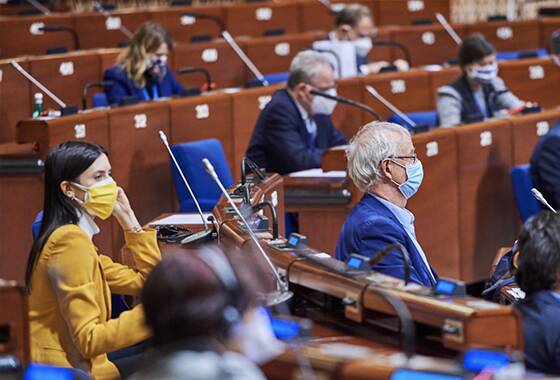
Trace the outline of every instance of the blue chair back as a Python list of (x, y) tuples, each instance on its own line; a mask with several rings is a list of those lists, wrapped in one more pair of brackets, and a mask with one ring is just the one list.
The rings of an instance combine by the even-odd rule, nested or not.
[[(439, 122), (437, 113), (435, 110), (426, 111), (406, 113), (404, 114), (419, 126), (426, 126), (432, 128), (438, 126)], [(393, 113), (388, 119), (389, 122), (395, 123), (403, 126), (407, 128), (412, 131), (415, 129), (404, 119), (397, 115)]]
[[(233, 185), (233, 177), (228, 165), (221, 143), (216, 139), (208, 139), (177, 144), (173, 145), (171, 148), (184, 174), (200, 204), (202, 211), (211, 211), (219, 200), (221, 192), (217, 185), (205, 170), (201, 160), (207, 157), (214, 167), (219, 178), (225, 187)], [(197, 212), (196, 207), (173, 162), (170, 162), (177, 196), (180, 206), (180, 212)]]
[(107, 97), (105, 93), (103, 92), (97, 92), (99, 93), (94, 93), (92, 99), (92, 108), (102, 107), (106, 107), (109, 106)]
[(32, 230), (32, 234), (33, 240), (35, 240), (39, 237), (39, 233), (40, 233), (43, 215), (43, 210), (41, 210), (36, 216), (31, 228)]
[(533, 196), (531, 192), (533, 185), (530, 173), (530, 165), (522, 165), (511, 168), (511, 175), (514, 195), (516, 200), (518, 211), (522, 222), (524, 222), (530, 217), (538, 213), (541, 209), (540, 205), (536, 199)]
[(536, 50), (520, 51), (505, 51), (497, 52), (496, 57), (498, 61), (516, 60), (518, 59), (532, 57), (537, 57), (539, 58), (548, 56), (548, 52), (544, 49), (534, 49)]

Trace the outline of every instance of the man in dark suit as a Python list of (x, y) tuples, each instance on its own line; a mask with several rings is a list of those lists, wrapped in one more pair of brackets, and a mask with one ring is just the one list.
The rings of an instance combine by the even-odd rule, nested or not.
[(520, 287), (526, 294), (525, 299), (516, 304), (516, 308), (522, 313), (524, 324), (524, 346), (526, 367), (530, 370), (538, 371), (551, 374), (560, 375), (560, 311), (560, 215), (548, 211), (544, 211), (536, 216), (529, 219), (524, 225), (519, 238), (519, 247), (518, 270), (516, 276), (516, 280)]
[[(385, 122), (373, 122), (364, 126), (353, 138), (347, 150), (348, 164), (348, 174), (356, 186), (365, 193), (360, 202), (356, 205), (347, 218), (340, 233), (334, 257), (344, 261), (353, 253), (368, 257), (372, 257), (390, 245), (400, 243), (408, 252), (410, 260), (410, 281), (429, 287), (435, 286), (437, 276), (430, 266), (426, 256), (416, 238), (414, 227), (414, 215), (405, 208), (408, 199), (416, 193), (423, 179), (422, 163), (417, 158), (410, 134), (408, 130), (396, 124)], [(371, 268), (381, 273), (403, 279), (405, 262), (400, 252), (393, 250)]]
[(536, 146), (530, 161), (530, 170), (533, 183), (535, 187), (539, 190), (554, 209), (560, 208), (560, 124), (558, 124), (544, 136), (540, 140)]
[(312, 89), (336, 95), (334, 71), (328, 59), (320, 53), (309, 50), (298, 53), (291, 64), (287, 89), (278, 90), (273, 95), (271, 100), (262, 111), (252, 135), (246, 155), (258, 165), (268, 171), (284, 174), (314, 168), (319, 168), (321, 156), (329, 147), (347, 144), (347, 140), (333, 125), (330, 117), (337, 102), (309, 93)]

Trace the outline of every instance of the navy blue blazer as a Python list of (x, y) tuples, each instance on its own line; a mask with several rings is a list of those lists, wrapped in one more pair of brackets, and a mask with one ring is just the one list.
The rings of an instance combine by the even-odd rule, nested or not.
[[(381, 202), (370, 194), (366, 193), (348, 216), (341, 230), (337, 244), (335, 258), (344, 261), (353, 253), (364, 256), (371, 257), (389, 245), (396, 243), (402, 244), (409, 253), (411, 266), (410, 275), (411, 281), (427, 287), (433, 287), (435, 284), (429, 272), (430, 268), (426, 266), (414, 243), (402, 225), (393, 213)], [(400, 253), (394, 251), (381, 260), (376, 266), (372, 267), (375, 271), (404, 280), (404, 262)], [(437, 281), (437, 274), (432, 270), (433, 274)]]
[(549, 291), (540, 291), (526, 297), (527, 298), (516, 303), (516, 308), (521, 312), (524, 322), (524, 340), (525, 362), (527, 368), (531, 370), (552, 374), (560, 375), (560, 317), (560, 301)]
[(264, 168), (268, 171), (284, 174), (314, 168), (319, 168), (321, 164), (321, 155), (330, 147), (347, 144), (347, 140), (339, 130), (335, 128), (329, 115), (314, 115), (313, 118), (317, 126), (317, 135), (314, 146), (310, 146), (309, 141), (310, 135), (307, 130), (305, 123), (293, 99), (285, 88), (275, 92), (270, 101), (262, 111), (255, 126), (247, 151), (246, 156), (255, 162), (259, 167)]
[[(132, 79), (129, 78), (123, 68), (119, 65), (115, 65), (104, 72), (103, 81), (111, 81), (115, 84), (106, 88), (105, 91), (109, 104), (120, 104), (127, 97), (135, 96), (141, 101), (151, 100), (154, 96), (151, 92), (151, 85), (153, 82), (148, 81), (146, 88), (148, 89), (149, 99), (145, 99), (144, 88), (140, 88), (136, 87)], [(178, 83), (168, 67), (166, 74), (161, 83), (156, 83), (159, 97), (168, 97), (179, 94), (184, 91), (184, 87), (179, 82)]]
[(530, 170), (533, 184), (544, 196), (554, 209), (560, 208), (560, 124), (558, 124), (553, 128), (544, 136), (538, 142), (532, 155), (530, 162)]

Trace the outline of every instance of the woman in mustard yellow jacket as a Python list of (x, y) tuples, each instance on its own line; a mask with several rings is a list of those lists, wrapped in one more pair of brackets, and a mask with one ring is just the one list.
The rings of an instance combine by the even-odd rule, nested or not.
[[(119, 379), (119, 373), (115, 365), (107, 359), (107, 353), (127, 347), (149, 338), (149, 330), (145, 325), (142, 307), (138, 306), (121, 314), (117, 319), (111, 319), (111, 292), (128, 295), (138, 295), (148, 274), (160, 259), (155, 231), (141, 228), (123, 190), (117, 186), (111, 177), (111, 167), (106, 152), (100, 145), (84, 142), (65, 142), (49, 153), (45, 167), (45, 197), (43, 218), (40, 233), (31, 250), (26, 271), (26, 282), (30, 292), (29, 307), (32, 361), (59, 366), (79, 368), (92, 374), (96, 380)], [(124, 231), (125, 243), (134, 256), (134, 268), (116, 263), (98, 251), (91, 240), (99, 230), (93, 218), (105, 219), (114, 216)]]

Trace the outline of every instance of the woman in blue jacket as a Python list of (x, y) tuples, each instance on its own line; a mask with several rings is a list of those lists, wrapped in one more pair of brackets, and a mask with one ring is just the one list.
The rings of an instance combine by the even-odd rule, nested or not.
[(183, 86), (177, 82), (167, 65), (167, 58), (172, 45), (170, 36), (161, 25), (153, 22), (145, 22), (136, 32), (126, 49), (118, 56), (116, 65), (105, 71), (104, 76), (104, 81), (114, 82), (105, 89), (109, 104), (121, 104), (126, 101), (147, 101), (179, 94), (184, 90)]

